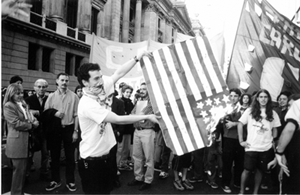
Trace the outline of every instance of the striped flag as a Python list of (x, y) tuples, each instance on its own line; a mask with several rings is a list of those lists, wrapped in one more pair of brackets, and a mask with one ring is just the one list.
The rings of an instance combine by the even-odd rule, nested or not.
[(228, 93), (227, 87), (224, 81), (217, 63), (214, 57), (206, 36), (190, 39), (152, 52), (153, 56), (150, 58), (144, 57), (141, 63), (142, 69), (151, 101), (154, 111), (159, 112), (162, 118), (159, 122), (166, 144), (175, 154), (180, 155), (205, 147), (208, 143), (208, 134), (215, 129), (216, 124), (221, 117), (224, 116), (224, 107), (229, 100), (227, 95)]

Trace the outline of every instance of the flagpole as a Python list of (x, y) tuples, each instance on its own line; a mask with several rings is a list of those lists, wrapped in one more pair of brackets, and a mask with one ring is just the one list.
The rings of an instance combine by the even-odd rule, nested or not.
[(293, 23), (293, 21), (295, 18), (295, 17), (300, 10), (300, 5), (299, 7), (295, 14), (291, 20)]
[(235, 38), (234, 41), (230, 57), (230, 62), (229, 60), (227, 72), (226, 79), (226, 81), (229, 73), (229, 65), (231, 62), (232, 57), (235, 44), (236, 44), (237, 36), (238, 29), (240, 25), (243, 11), (245, 7), (246, 2), (247, 2), (249, 1), (245, 0), (244, 1), (241, 11), (239, 20), (237, 29), (236, 30)]

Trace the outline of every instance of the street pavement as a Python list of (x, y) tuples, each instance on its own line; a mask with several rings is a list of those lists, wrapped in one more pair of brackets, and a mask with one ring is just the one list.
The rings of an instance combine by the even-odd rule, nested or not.
[[(144, 191), (138, 191), (139, 186), (127, 186), (127, 183), (133, 179), (134, 180), (133, 171), (122, 171), (120, 177), (121, 187), (114, 189), (110, 194), (224, 194), (223, 190), (219, 187), (218, 189), (213, 189), (204, 181), (200, 183), (193, 184), (195, 189), (192, 191), (184, 190), (186, 191), (180, 191), (176, 190), (173, 184), (174, 177), (172, 171), (170, 171), (170, 176), (164, 180), (158, 179), (159, 172), (155, 171), (155, 177), (151, 188)], [(40, 152), (37, 152), (34, 157), (34, 159), (36, 170), (33, 172), (31, 172), (28, 180), (25, 186), (25, 193), (28, 194), (83, 194), (80, 179), (77, 168), (76, 167), (75, 176), (76, 184), (78, 188), (76, 192), (70, 192), (65, 186), (65, 167), (61, 165), (61, 170), (62, 186), (59, 188), (51, 192), (47, 192), (45, 189), (49, 182), (40, 180), (39, 177)], [(11, 177), (12, 171), (9, 164), (9, 160), (5, 155), (5, 145), (2, 145), (2, 152), (1, 187), (1, 194), (9, 194), (10, 189)], [(239, 190), (236, 188), (232, 188), (232, 194), (238, 194)], [(260, 193), (271, 193), (265, 190), (260, 190)], [(217, 184), (222, 183), (218, 177)], [(249, 193), (253, 192), (250, 189)], [(190, 174), (188, 171), (188, 177)]]

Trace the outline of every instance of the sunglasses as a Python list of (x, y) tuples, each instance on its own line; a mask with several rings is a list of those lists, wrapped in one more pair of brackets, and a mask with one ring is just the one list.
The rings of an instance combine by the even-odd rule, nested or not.
[(48, 87), (46, 86), (35, 86), (38, 88), (43, 88), (43, 89)]

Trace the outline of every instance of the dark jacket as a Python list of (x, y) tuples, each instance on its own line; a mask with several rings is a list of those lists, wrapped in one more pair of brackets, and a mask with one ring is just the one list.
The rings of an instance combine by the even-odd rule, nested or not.
[[(123, 101), (119, 99), (114, 96), (113, 99), (111, 107), (111, 111), (118, 115), (125, 115), (124, 107), (124, 103)], [(124, 132), (123, 133), (124, 129), (124, 125), (122, 125), (112, 124), (112, 127), (117, 141), (120, 142), (122, 141), (122, 136)], [(118, 137), (117, 133), (118, 131), (120, 135)]]
[(44, 129), (46, 133), (46, 136), (48, 148), (49, 150), (51, 147), (51, 143), (55, 143), (56, 138), (59, 134), (60, 132), (57, 130), (60, 128), (61, 124), (61, 119), (56, 117), (55, 118), (55, 113), (59, 110), (53, 109), (48, 109), (44, 111), (41, 116), (41, 121), (44, 125)]
[(25, 99), (26, 103), (29, 105), (29, 109), (32, 110), (39, 110), (40, 116), (35, 116), (40, 123), (40, 120), (41, 122), (40, 117), (42, 114), (44, 110), (45, 103), (48, 97), (49, 96), (45, 96), (43, 99), (42, 104), (41, 106), (40, 103), (36, 94), (35, 94), (31, 96), (30, 96)]
[[(133, 103), (132, 103), (131, 99), (122, 97), (121, 99), (124, 103), (125, 109), (125, 115), (130, 115), (134, 107)], [(129, 125), (124, 125), (124, 133), (122, 134), (131, 134), (135, 131), (134, 130), (133, 124), (127, 124)]]

